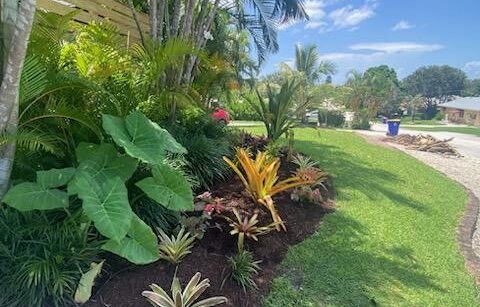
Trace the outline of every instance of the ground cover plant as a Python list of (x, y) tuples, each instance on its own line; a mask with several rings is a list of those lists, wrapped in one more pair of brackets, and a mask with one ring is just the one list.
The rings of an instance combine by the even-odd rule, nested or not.
[(264, 301), (264, 306), (311, 306), (322, 305), (337, 306), (410, 305), (478, 306), (476, 287), (473, 278), (467, 272), (455, 238), (456, 229), (466, 203), (466, 193), (459, 185), (416, 160), (398, 151), (371, 145), (356, 135), (349, 133), (325, 130), (318, 134), (310, 129), (296, 129), (296, 148), (307, 154), (320, 163), (334, 177), (337, 194), (337, 211), (327, 216), (317, 234), (290, 249), (280, 271), (285, 272), (274, 280), (272, 290)]

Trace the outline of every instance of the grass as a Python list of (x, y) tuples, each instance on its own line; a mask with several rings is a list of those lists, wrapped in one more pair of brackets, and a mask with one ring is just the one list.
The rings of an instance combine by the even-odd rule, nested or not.
[(480, 136), (480, 128), (472, 127), (451, 127), (445, 126), (447, 127), (402, 127), (405, 129), (413, 130), (417, 131), (438, 132), (452, 132), (471, 135)]
[(441, 121), (433, 120), (416, 120), (413, 122), (408, 118), (402, 118), (402, 123), (406, 125), (433, 125), (431, 126), (440, 125), (445, 125), (445, 123)]
[[(455, 239), (456, 229), (467, 200), (466, 192), (457, 184), (426, 165), (401, 152), (369, 144), (353, 133), (328, 130), (298, 129), (295, 133), (297, 148), (320, 162), (321, 166), (334, 176), (334, 181), (337, 192), (337, 211), (326, 216), (319, 231), (307, 240), (291, 248), (283, 262), (280, 276), (274, 279), (271, 291), (264, 301), (265, 306), (478, 306), (477, 291), (473, 278), (467, 273)], [(253, 132), (261, 132), (260, 128), (252, 128)]]

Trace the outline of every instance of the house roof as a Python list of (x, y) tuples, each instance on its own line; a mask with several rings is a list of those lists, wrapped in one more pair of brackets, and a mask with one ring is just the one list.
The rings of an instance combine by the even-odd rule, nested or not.
[(443, 104), (439, 105), (440, 107), (451, 108), (459, 109), (476, 111), (480, 111), (480, 97), (461, 97), (463, 98), (458, 98), (454, 100), (447, 102)]

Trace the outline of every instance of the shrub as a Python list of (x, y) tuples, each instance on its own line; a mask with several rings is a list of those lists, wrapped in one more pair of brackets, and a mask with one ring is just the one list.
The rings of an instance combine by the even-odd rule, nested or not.
[(434, 121), (435, 120), (439, 121), (444, 120), (445, 116), (445, 113), (443, 111), (439, 111), (434, 117)]
[(319, 109), (318, 117), (318, 121), (319, 123), (327, 126), (336, 127), (343, 127), (345, 123), (345, 118), (342, 112), (323, 109)]
[(173, 279), (171, 287), (171, 292), (172, 296), (169, 296), (165, 290), (155, 284), (151, 284), (150, 287), (152, 291), (143, 291), (142, 294), (153, 306), (162, 307), (206, 307), (219, 305), (227, 302), (226, 297), (211, 297), (198, 302), (195, 302), (210, 285), (209, 280), (205, 279), (201, 281), (201, 273), (197, 272), (188, 283), (184, 290), (182, 291), (179, 279), (175, 276)]
[(370, 121), (370, 117), (368, 115), (368, 111), (366, 110), (361, 110), (355, 114), (354, 119), (352, 123), (352, 129), (363, 130), (369, 130), (371, 127)]
[(252, 288), (257, 289), (257, 286), (252, 276), (258, 274), (260, 267), (259, 265), (262, 261), (255, 261), (253, 257), (252, 253), (246, 250), (242, 250), (237, 254), (231, 257), (228, 257), (228, 261), (231, 269), (230, 278), (240, 285), (243, 289), (245, 291)]
[(176, 140), (186, 148), (187, 152), (184, 156), (186, 163), (185, 167), (187, 172), (198, 180), (200, 187), (207, 189), (215, 183), (226, 179), (230, 172), (229, 168), (225, 164), (222, 159), (223, 156), (230, 156), (232, 152), (231, 150), (232, 146), (230, 142), (228, 129), (220, 125), (215, 123), (209, 118), (203, 116), (199, 118), (195, 117), (184, 123), (185, 127), (176, 126), (170, 128), (171, 133), (175, 136)]
[(88, 271), (92, 262), (98, 261), (101, 250), (99, 241), (93, 236), (89, 224), (82, 224), (77, 215), (65, 219), (65, 213), (57, 213), (35, 212), (21, 213), (7, 207), (0, 211), (0, 279), (0, 286), (2, 290), (0, 297), (0, 306), (22, 307), (27, 306), (74, 306), (73, 296), (83, 272)]

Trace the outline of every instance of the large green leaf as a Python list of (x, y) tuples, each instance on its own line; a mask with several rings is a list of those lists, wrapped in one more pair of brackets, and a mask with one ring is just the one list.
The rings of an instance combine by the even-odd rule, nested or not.
[[(125, 182), (132, 176), (137, 166), (138, 161), (128, 156), (120, 156), (114, 146), (110, 144), (103, 144), (99, 145), (86, 143), (80, 143), (76, 149), (76, 153), (79, 164), (77, 171), (77, 174), (82, 173), (86, 173), (93, 177), (99, 183), (103, 182), (111, 178), (118, 177)], [(78, 194), (77, 175), (68, 186), (69, 195)]]
[(68, 197), (67, 193), (56, 189), (49, 189), (37, 183), (26, 182), (17, 185), (11, 188), (4, 197), (2, 201), (14, 208), (21, 211), (42, 210), (47, 210), (51, 209), (64, 208), (68, 206)]
[(128, 233), (128, 235), (119, 242), (111, 240), (106, 243), (102, 246), (103, 249), (109, 251), (125, 258), (135, 264), (147, 264), (159, 260), (159, 254), (157, 242), (157, 238), (149, 226), (144, 223), (141, 219), (136, 216), (133, 216), (131, 227)]
[(60, 187), (65, 185), (72, 179), (76, 172), (75, 168), (66, 168), (62, 169), (51, 169), (47, 171), (37, 171), (37, 183), (46, 188), (53, 188)]
[(188, 182), (181, 172), (165, 165), (157, 165), (152, 169), (153, 177), (146, 178), (136, 183), (136, 185), (140, 188), (152, 199), (169, 209), (177, 211), (193, 210), (193, 196), (190, 184)]
[(85, 170), (89, 173), (95, 176), (102, 175), (107, 178), (110, 178), (116, 176), (120, 177), (123, 181), (127, 181), (133, 174), (138, 164), (136, 160), (128, 156), (119, 155), (117, 151), (113, 145), (104, 143), (100, 145), (85, 143), (80, 143), (76, 150), (77, 157), (79, 164), (79, 170)]
[(174, 153), (186, 153), (186, 151), (167, 131), (151, 121), (143, 114), (139, 111), (135, 111), (128, 115), (126, 120), (113, 116), (104, 114), (102, 117), (103, 121), (103, 127), (106, 132), (111, 135), (116, 144), (124, 148), (129, 155), (138, 159), (146, 163), (155, 164), (161, 164), (164, 160), (166, 151)]
[(87, 302), (90, 299), (95, 279), (101, 272), (105, 260), (101, 261), (103, 262), (97, 263), (91, 263), (90, 270), (83, 274), (81, 277), (75, 293), (74, 299), (76, 303), (83, 304)]
[(129, 204), (127, 190), (122, 180), (118, 177), (110, 178), (103, 182), (99, 182), (87, 173), (81, 173), (76, 175), (76, 182), (78, 190), (78, 196), (83, 202), (83, 208), (86, 215), (93, 221), (95, 226), (99, 231), (103, 235), (118, 242), (125, 237), (131, 225), (132, 218), (134, 214)]

